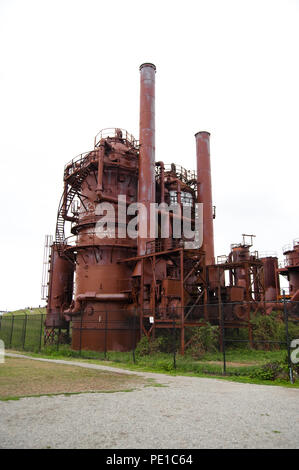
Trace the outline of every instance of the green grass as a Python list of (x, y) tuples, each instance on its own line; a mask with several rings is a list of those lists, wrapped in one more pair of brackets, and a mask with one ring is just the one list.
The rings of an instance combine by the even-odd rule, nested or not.
[[(30, 395), (14, 396), (0, 397), (0, 401), (17, 401), (21, 399), (22, 398), (34, 398), (48, 396), (46, 397), (59, 396), (69, 396), (87, 394), (94, 393), (98, 394), (99, 393), (103, 393), (107, 394), (112, 393), (118, 393), (123, 392), (125, 393), (132, 392), (137, 389), (131, 388), (133, 389), (108, 390), (110, 391), (96, 390), (97, 391), (76, 392), (63, 392), (46, 394)], [(155, 384), (151, 385), (145, 385), (145, 387), (156, 387), (160, 385), (158, 384)]]
[(31, 315), (38, 314), (36, 315), (44, 314), (45, 316), (46, 312), (46, 308), (44, 307), (39, 307), (35, 308), (31, 308), (33, 309), (28, 308), (15, 310), (16, 311), (11, 311), (3, 314), (3, 317), (9, 317), (13, 315), (15, 316), (18, 315), (23, 315), (28, 314), (26, 315)]
[(4, 341), (6, 348), (13, 348), (28, 351), (39, 351), (41, 335), (43, 338), (43, 322), (45, 317), (41, 314), (31, 315), (18, 314), (13, 317), (12, 315), (4, 315), (1, 319), (0, 339)]
[[(55, 347), (49, 347), (43, 350), (42, 354), (31, 353), (32, 356), (39, 357), (69, 360), (76, 360), (131, 370), (133, 371), (161, 373), (172, 375), (181, 375), (223, 379), (243, 383), (249, 383), (265, 385), (277, 385), (295, 388), (299, 388), (299, 379), (293, 385), (287, 380), (282, 379), (270, 380), (263, 380), (249, 376), (258, 369), (265, 363), (285, 359), (286, 351), (236, 350), (227, 351), (226, 358), (228, 362), (235, 362), (240, 364), (236, 366), (232, 365), (227, 365), (226, 372), (226, 376), (223, 375), (223, 367), (222, 363), (213, 365), (213, 361), (222, 361), (222, 353), (208, 353), (200, 360), (196, 361), (189, 357), (177, 355), (176, 360), (177, 369), (173, 369), (173, 356), (166, 353), (157, 353), (152, 355), (140, 357), (136, 357), (136, 363), (133, 362), (133, 357), (131, 352), (120, 352), (112, 351), (107, 353), (107, 359), (103, 361), (103, 353), (91, 351), (82, 351), (80, 357), (80, 352), (71, 350), (69, 346), (61, 346), (58, 352)], [(247, 364), (249, 361), (253, 365), (242, 365), (242, 363)]]
[(144, 386), (154, 386), (154, 383), (142, 377), (132, 374), (121, 374), (118, 372), (86, 368), (79, 367), (70, 363), (64, 364), (59, 364), (51, 362), (32, 360), (32, 357), (20, 358), (7, 356), (5, 362), (0, 365), (0, 400), (9, 400), (26, 397), (65, 395), (65, 396), (82, 393), (97, 393), (101, 392), (110, 393), (123, 391), (128, 392)]

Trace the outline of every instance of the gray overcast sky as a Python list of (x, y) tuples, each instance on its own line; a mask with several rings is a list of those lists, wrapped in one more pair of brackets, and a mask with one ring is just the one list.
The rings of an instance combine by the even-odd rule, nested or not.
[(184, 0), (125, 0), (104, 1), (82, 0), (0, 0), (0, 114), (1, 196), (2, 208), (0, 245), (1, 251), (0, 310), (41, 305), (40, 291), (44, 234), (54, 234), (58, 204), (61, 195), (64, 164), (80, 153), (92, 149), (94, 135), (104, 127), (123, 127), (138, 137), (139, 111), (139, 64), (149, 61), (156, 64), (156, 159), (181, 164), (188, 169), (195, 169), (195, 133), (200, 130), (211, 131), (212, 180), (214, 202), (217, 208), (215, 227), (216, 254), (228, 253), (230, 244), (241, 241), (241, 233), (252, 233), (256, 235), (255, 249), (261, 251), (274, 250), (282, 257), (281, 247), (299, 236), (298, 205), (297, 201), (299, 170), (298, 158), (299, 66), (298, 56), (299, 34), (299, 1), (293, 0)]

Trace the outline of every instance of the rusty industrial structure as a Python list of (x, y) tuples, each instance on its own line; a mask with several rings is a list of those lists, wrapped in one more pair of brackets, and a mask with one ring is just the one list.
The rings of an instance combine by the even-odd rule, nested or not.
[[(197, 172), (187, 170), (176, 164), (167, 165), (160, 161), (155, 162), (155, 65), (146, 63), (140, 66), (140, 120), (139, 141), (125, 130), (119, 128), (102, 130), (95, 138), (92, 150), (73, 159), (64, 167), (64, 187), (58, 210), (55, 241), (47, 237), (45, 248), (44, 266), (49, 255), (49, 270), (44, 270), (43, 284), (47, 291), (47, 313), (45, 325), (46, 341), (51, 342), (58, 331), (68, 331), (70, 323), (72, 327), (72, 349), (104, 350), (104, 330), (106, 329), (105, 348), (112, 350), (129, 350), (133, 334), (137, 341), (141, 335), (154, 336), (157, 330), (174, 326), (180, 333), (181, 354), (186, 347), (185, 329), (207, 323), (220, 324), (219, 305), (225, 310), (225, 328), (247, 327), (251, 338), (250, 316), (258, 311), (266, 312), (265, 301), (276, 302), (280, 297), (279, 273), (289, 279), (292, 297), (299, 298), (299, 242), (295, 243), (293, 248), (285, 251), (287, 264), (279, 269), (277, 256), (272, 254), (259, 255), (251, 250), (254, 235), (244, 234), (241, 243), (232, 245), (229, 255), (215, 258), (213, 226), (215, 211), (212, 200), (210, 149), (210, 134), (206, 131), (195, 133), (196, 163)], [(150, 205), (154, 203), (191, 207), (191, 223), (194, 218), (194, 208), (196, 201), (203, 205), (203, 240), (200, 248), (186, 250), (183, 237), (175, 238), (172, 233), (176, 215), (172, 213), (167, 227), (161, 227), (161, 209), (158, 214), (159, 228), (157, 237), (149, 231)], [(98, 203), (106, 203), (113, 207), (118, 221), (115, 231), (102, 238), (98, 236), (97, 225), (103, 214), (97, 212)], [(146, 226), (145, 236), (134, 238), (128, 236), (126, 229), (133, 217), (125, 211), (131, 203), (142, 203), (148, 210), (140, 213), (139, 226)], [(165, 238), (160, 237), (162, 228), (168, 230), (169, 236)], [(135, 321), (133, 333), (130, 321), (133, 317)], [(70, 236), (66, 231), (66, 222), (70, 227)], [(123, 198), (119, 206), (119, 195)]]
[(285, 257), (284, 261), (278, 269), (278, 273), (285, 277), (289, 283), (289, 294), (288, 296), (291, 301), (299, 301), (299, 239), (295, 239), (292, 245), (287, 245), (283, 247), (283, 253)]

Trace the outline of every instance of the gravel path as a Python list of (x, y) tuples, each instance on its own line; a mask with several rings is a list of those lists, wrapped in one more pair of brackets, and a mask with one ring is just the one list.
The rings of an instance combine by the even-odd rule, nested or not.
[[(221, 380), (179, 376), (175, 377), (159, 374), (136, 372), (136, 374), (153, 378), (166, 387), (148, 387), (130, 392), (80, 394), (82, 395), (26, 398), (16, 401), (0, 402), (0, 413), (1, 433), (0, 448), (61, 448), (154, 449), (199, 448), (299, 448), (299, 390), (280, 387), (238, 383)], [(98, 365), (72, 362), (76, 366), (110, 370), (131, 374), (135, 372)], [(70, 361), (54, 360), (58, 363), (66, 363), (70, 365)]]

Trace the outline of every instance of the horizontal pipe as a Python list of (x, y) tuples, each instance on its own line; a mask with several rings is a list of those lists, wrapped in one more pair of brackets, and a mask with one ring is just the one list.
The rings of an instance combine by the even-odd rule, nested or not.
[(87, 300), (107, 302), (116, 302), (128, 300), (129, 297), (127, 293), (112, 293), (102, 294), (88, 293), (83, 294), (79, 294), (76, 298), (73, 307), (66, 310), (65, 309), (63, 313), (66, 317), (70, 317), (78, 315), (81, 313), (81, 302)]
[(83, 294), (79, 294), (76, 299), (76, 300), (81, 301), (87, 300), (104, 301), (120, 301), (127, 300), (128, 298), (128, 294), (126, 293), (114, 293), (100, 294), (87, 293)]
[(274, 302), (267, 305), (266, 312), (268, 315), (272, 313), (273, 310), (284, 310), (284, 304), (286, 307), (286, 309), (289, 309), (291, 305), (289, 302), (294, 302), (299, 301), (299, 288), (288, 301), (286, 304), (279, 302)]

